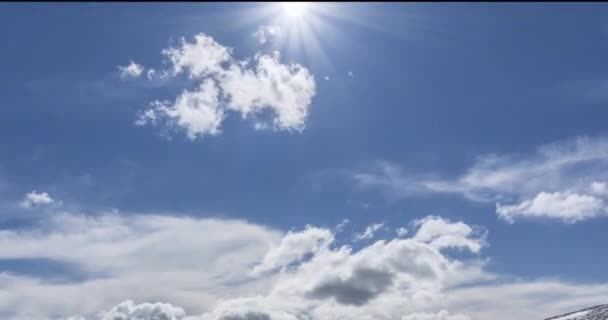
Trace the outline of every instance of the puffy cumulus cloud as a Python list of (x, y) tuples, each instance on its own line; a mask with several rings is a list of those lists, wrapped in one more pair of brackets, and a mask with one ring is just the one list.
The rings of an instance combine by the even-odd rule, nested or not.
[(566, 192), (557, 192), (551, 193), (541, 192), (533, 198), (514, 205), (503, 205), (497, 204), (496, 212), (503, 218), (511, 222), (518, 217), (542, 217), (557, 218), (569, 222), (576, 222), (597, 216), (606, 214), (606, 209), (603, 200), (592, 196)]
[(397, 165), (387, 162), (379, 162), (368, 170), (349, 173), (350, 178), (354, 180), (359, 187), (366, 189), (380, 189), (394, 199), (424, 193), (445, 193), (460, 194), (472, 201), (496, 203), (496, 213), (509, 221), (521, 218), (549, 218), (569, 222), (574, 222), (606, 215), (605, 203), (608, 198), (608, 139), (601, 137), (595, 138), (581, 137), (541, 146), (534, 151), (526, 154), (489, 155), (481, 157), (463, 174), (454, 179), (444, 179), (432, 176), (411, 175), (406, 173)]
[[(117, 212), (88, 215), (59, 212), (45, 217), (39, 224), (25, 229), (0, 231), (0, 259), (47, 259), (73, 265), (86, 274), (85, 278), (58, 283), (46, 281), (43, 277), (3, 274), (0, 278), (0, 313), (14, 315), (13, 319), (46, 319), (50, 314), (98, 319), (140, 320), (145, 319), (189, 319), (186, 313), (199, 319), (338, 319), (351, 316), (353, 310), (362, 318), (377, 318), (380, 313), (390, 311), (392, 316), (415, 310), (422, 301), (437, 300), (444, 288), (463, 283), (474, 274), (477, 280), (485, 274), (478, 263), (452, 260), (429, 243), (411, 238), (376, 242), (357, 251), (347, 245), (336, 245), (332, 230), (310, 226), (300, 231), (283, 233), (237, 220), (206, 219), (163, 215), (124, 215)], [(136, 304), (130, 301), (167, 301), (174, 305), (155, 303)], [(266, 271), (253, 278), (248, 275), (255, 269)], [(110, 301), (127, 301), (111, 309)], [(478, 241), (471, 235), (460, 234), (472, 241)], [(420, 223), (419, 231), (426, 224), (429, 220)]]
[(302, 311), (302, 305), (295, 301), (291, 301), (277, 297), (273, 297), (258, 295), (259, 296), (244, 297), (222, 300), (208, 312), (203, 313), (200, 317), (201, 320), (300, 320), (306, 315), (306, 311)]
[(450, 315), (448, 311), (443, 310), (437, 313), (416, 313), (409, 315), (404, 316), (401, 320), (467, 320), (471, 319), (467, 316), (461, 315)]
[[(406, 239), (381, 240), (357, 250), (345, 245), (337, 245), (331, 237), (331, 244), (316, 251), (311, 258), (298, 264), (295, 268), (280, 270), (277, 280), (269, 292), (263, 296), (226, 300), (203, 316), (203, 319), (223, 319), (223, 315), (244, 315), (248, 311), (267, 315), (272, 319), (398, 319), (430, 301), (439, 302), (443, 289), (470, 281), (472, 275), (476, 280), (488, 276), (481, 270), (479, 261), (473, 262), (456, 261), (449, 258), (437, 248), (425, 242), (417, 240), (413, 237)], [(482, 241), (469, 235), (462, 235), (472, 241)], [(424, 226), (428, 221), (423, 221), (419, 226)]]
[(119, 69), (120, 76), (122, 79), (131, 78), (137, 78), (141, 76), (144, 71), (144, 67), (132, 61), (127, 65), (125, 66), (118, 66), (118, 71)]
[(426, 243), (438, 249), (447, 248), (466, 248), (472, 252), (478, 253), (484, 244), (484, 235), (478, 229), (477, 234), (483, 236), (473, 239), (470, 237), (476, 232), (472, 227), (462, 222), (453, 223), (440, 217), (430, 216), (415, 223), (420, 226), (413, 239)]
[(257, 54), (251, 59), (239, 61), (232, 56), (232, 49), (223, 46), (207, 35), (201, 34), (195, 36), (193, 42), (189, 42), (182, 38), (178, 47), (163, 50), (163, 54), (167, 57), (174, 76), (183, 73), (187, 74), (190, 78), (203, 83), (193, 90), (186, 90), (172, 103), (154, 101), (147, 110), (141, 111), (136, 121), (136, 125), (161, 124), (159, 120), (163, 120), (162, 125), (184, 129), (190, 138), (218, 134), (225, 116), (232, 112), (239, 113), (243, 119), (257, 114), (263, 118), (268, 115), (270, 120), (256, 118), (255, 129), (273, 128), (277, 130), (300, 131), (304, 128), (312, 99), (316, 91), (316, 85), (313, 75), (304, 67), (298, 64), (284, 64), (280, 62), (280, 55), (276, 52), (272, 54)]
[[(137, 320), (167, 319), (174, 320), (339, 320), (354, 319), (419, 320), (480, 320), (541, 319), (550, 315), (600, 303), (608, 299), (608, 284), (583, 285), (546, 280), (520, 281), (488, 272), (479, 256), (452, 258), (444, 249), (457, 247), (474, 252), (486, 241), (467, 224), (432, 216), (414, 221), (411, 237), (380, 240), (357, 249), (337, 243), (329, 229), (308, 227), (302, 231), (282, 233), (240, 221), (149, 215), (122, 216), (118, 214), (91, 216), (64, 214), (50, 218), (34, 230), (0, 231), (0, 257), (44, 256), (77, 262), (88, 270), (106, 271), (105, 276), (76, 283), (50, 283), (37, 279), (0, 273), (0, 313), (10, 315), (9, 319), (47, 319), (52, 315), (74, 315), (73, 320)], [(264, 263), (275, 265), (291, 264), (291, 268), (272, 268), (258, 278), (248, 278), (247, 272)], [(126, 296), (124, 302), (113, 308), (111, 302)], [(146, 303), (136, 304), (131, 301), (166, 301), (171, 303)], [(301, 254), (291, 255), (285, 252), (290, 248)]]
[(333, 234), (329, 230), (315, 227), (307, 226), (305, 230), (298, 232), (289, 231), (281, 241), (279, 245), (267, 252), (262, 262), (256, 266), (253, 270), (254, 275), (280, 268), (299, 261), (309, 254), (313, 254), (324, 248), (333, 241)]
[(255, 57), (256, 69), (244, 69), (237, 65), (232, 65), (220, 80), (220, 85), (229, 99), (228, 108), (239, 112), (244, 116), (267, 109), (274, 113), (273, 122), (275, 128), (287, 130), (292, 129), (299, 130), (303, 129), (311, 100), (315, 93), (315, 82), (311, 73), (305, 68), (297, 64), (286, 65), (279, 62), (279, 56), (276, 52), (272, 55), (259, 55)]
[(30, 208), (38, 206), (48, 205), (53, 203), (56, 201), (46, 192), (40, 192), (40, 193), (34, 190), (25, 195), (23, 200), (20, 204), (21, 207), (26, 208)]
[(339, 304), (361, 306), (385, 291), (392, 283), (394, 275), (387, 271), (370, 268), (358, 268), (353, 270), (351, 274), (347, 277), (336, 277), (320, 283), (309, 292), (308, 296), (314, 298), (319, 299), (334, 298)]
[(189, 319), (194, 320), (194, 317), (187, 317), (183, 309), (179, 307), (175, 307), (170, 304), (164, 303), (149, 303), (135, 304), (132, 300), (128, 300), (121, 303), (108, 312), (103, 318), (102, 320), (150, 320), (187, 320)]
[[(274, 296), (256, 296), (222, 300), (209, 311), (193, 318), (203, 320), (238, 319), (302, 320), (327, 319), (331, 320), (336, 319), (344, 320), (348, 319), (429, 320), (480, 320), (543, 319), (549, 316), (604, 303), (608, 297), (608, 285), (602, 284), (590, 285), (566, 283), (557, 281), (539, 280), (540, 281), (517, 282), (513, 281), (463, 287), (447, 290), (443, 294), (439, 303), (421, 300), (418, 306), (402, 301), (396, 296), (383, 300), (384, 305), (378, 303), (361, 306), (342, 306), (328, 303), (311, 307), (303, 300), (291, 300)], [(127, 320), (139, 320), (137, 317)], [(447, 311), (447, 308), (458, 311)]]
[(144, 125), (148, 123), (156, 123), (157, 120), (167, 120), (168, 122), (184, 129), (190, 139), (194, 139), (198, 136), (207, 134), (212, 135), (216, 135), (220, 133), (220, 129), (221, 123), (224, 117), (224, 111), (219, 106), (219, 92), (213, 80), (208, 79), (201, 84), (197, 90), (191, 91), (184, 90), (176, 99), (173, 103), (155, 101), (152, 108), (147, 110), (141, 114), (136, 122), (137, 125)]
[(162, 51), (162, 54), (168, 58), (173, 68), (174, 75), (185, 71), (191, 77), (202, 77), (223, 71), (222, 64), (232, 60), (230, 48), (225, 47), (218, 43), (211, 37), (202, 33), (194, 36), (194, 42), (189, 42), (184, 38), (180, 38), (180, 46), (176, 48), (171, 47)]
[[(309, 227), (302, 231), (286, 233), (277, 247), (271, 248), (262, 261), (273, 266), (293, 262), (293, 268), (276, 269), (275, 281), (266, 293), (218, 300), (217, 304), (198, 317), (204, 320), (248, 319), (255, 320), (352, 319), (401, 319), (404, 315), (413, 313), (422, 306), (441, 301), (442, 290), (470, 281), (470, 273), (477, 280), (486, 277), (485, 272), (479, 269), (479, 263), (452, 260), (435, 247), (414, 237), (406, 239), (381, 240), (357, 250), (345, 245), (337, 245), (329, 229)], [(305, 251), (313, 255), (305, 261), (299, 259)], [(286, 252), (289, 247), (300, 253), (292, 255)], [(420, 229), (432, 220), (426, 219), (419, 224)], [(472, 241), (479, 241), (469, 235), (463, 235)], [(449, 221), (444, 221), (449, 230)]]
[(264, 44), (270, 41), (274, 38), (280, 33), (281, 29), (279, 26), (273, 25), (263, 25), (265, 26), (260, 26), (253, 34), (253, 36), (260, 44)]
[(366, 229), (361, 233), (357, 233), (353, 236), (353, 240), (358, 241), (371, 239), (375, 236), (376, 232), (380, 230), (384, 225), (384, 223), (377, 223), (367, 226)]

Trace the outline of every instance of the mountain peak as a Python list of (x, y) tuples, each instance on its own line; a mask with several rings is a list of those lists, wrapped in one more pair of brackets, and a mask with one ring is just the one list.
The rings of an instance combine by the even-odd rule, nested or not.
[(608, 320), (608, 304), (604, 304), (602, 305), (594, 306), (565, 314), (551, 317), (544, 320)]

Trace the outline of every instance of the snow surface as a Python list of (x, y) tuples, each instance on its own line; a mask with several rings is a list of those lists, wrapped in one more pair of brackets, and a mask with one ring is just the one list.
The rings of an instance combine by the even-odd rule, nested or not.
[(568, 315), (562, 316), (564, 317), (555, 318), (552, 320), (577, 320), (587, 315), (592, 310), (590, 310), (586, 311), (576, 312)]
[(608, 304), (604, 304), (568, 313), (546, 319), (544, 320), (608, 320)]

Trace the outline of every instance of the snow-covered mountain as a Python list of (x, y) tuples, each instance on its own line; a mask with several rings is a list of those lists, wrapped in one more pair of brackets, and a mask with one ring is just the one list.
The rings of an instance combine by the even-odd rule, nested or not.
[(588, 308), (573, 312), (557, 316), (545, 319), (546, 320), (608, 320), (608, 304), (603, 304), (605, 305), (600, 305)]

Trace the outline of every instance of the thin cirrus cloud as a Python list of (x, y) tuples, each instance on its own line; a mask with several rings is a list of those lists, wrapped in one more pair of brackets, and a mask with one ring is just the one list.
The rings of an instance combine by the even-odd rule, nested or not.
[(603, 137), (580, 137), (541, 146), (531, 153), (516, 155), (490, 155), (481, 157), (465, 172), (454, 179), (448, 179), (408, 174), (398, 165), (388, 162), (378, 162), (371, 169), (349, 173), (349, 177), (355, 181), (360, 188), (381, 190), (391, 197), (397, 198), (429, 193), (459, 194), (472, 201), (495, 203), (498, 216), (509, 222), (527, 218), (542, 218), (558, 220), (571, 223), (608, 215), (606, 204), (608, 200), (608, 140)]
[(272, 128), (276, 130), (299, 131), (304, 129), (311, 102), (316, 93), (314, 77), (306, 68), (298, 64), (284, 64), (280, 62), (280, 54), (276, 51), (272, 54), (256, 54), (253, 58), (240, 61), (233, 58), (232, 49), (220, 44), (210, 37), (202, 33), (195, 36), (192, 43), (182, 38), (179, 46), (166, 49), (162, 51), (170, 66), (170, 71), (164, 77), (184, 74), (199, 84), (195, 88), (183, 90), (174, 100), (152, 101), (147, 109), (141, 110), (135, 123), (140, 126), (147, 125), (158, 125), (166, 128), (183, 130), (190, 139), (220, 134), (223, 121), (230, 113), (237, 113), (243, 118), (254, 116), (261, 116), (266, 110), (271, 113), (270, 119), (256, 119), (255, 125), (256, 129)]

